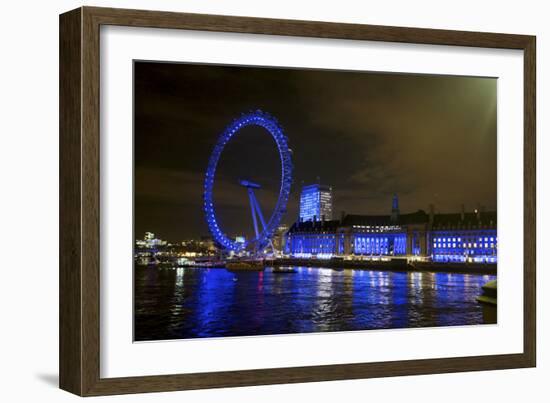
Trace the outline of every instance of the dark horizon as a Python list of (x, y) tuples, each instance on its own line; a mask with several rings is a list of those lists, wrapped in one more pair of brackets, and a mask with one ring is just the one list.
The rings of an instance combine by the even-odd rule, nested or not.
[[(459, 212), (462, 204), (471, 212), (479, 204), (490, 210), (496, 210), (496, 109), (497, 79), (490, 78), (359, 72), (147, 62), (134, 62), (134, 94), (135, 236), (140, 239), (145, 231), (155, 232), (161, 238), (175, 241), (209, 235), (202, 211), (202, 187), (207, 164), (214, 145), (224, 128), (243, 112), (260, 109), (276, 117), (284, 129), (293, 152), (294, 181), (286, 215), (282, 222), (291, 225), (297, 218), (301, 186), (317, 182), (332, 186), (334, 197), (334, 219), (339, 218), (341, 210), (351, 214), (390, 214), (392, 194), (398, 194), (402, 214), (427, 209), (433, 203), (437, 212)], [(248, 178), (263, 185), (257, 195), (265, 215), (269, 217), (277, 195), (280, 165), (274, 142), (262, 128), (250, 127), (244, 129), (226, 146), (217, 170), (214, 198), (222, 228), (229, 234), (252, 234), (252, 223), (246, 191), (237, 185), (237, 178)]]

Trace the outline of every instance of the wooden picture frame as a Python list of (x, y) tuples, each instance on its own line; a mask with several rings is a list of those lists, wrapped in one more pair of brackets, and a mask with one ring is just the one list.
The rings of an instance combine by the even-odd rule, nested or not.
[[(82, 396), (101, 395), (320, 381), (532, 367), (536, 365), (535, 248), (536, 225), (535, 216), (535, 88), (536, 41), (534, 36), (317, 22), (101, 8), (83, 7), (60, 15), (60, 278), (60, 388)], [(524, 246), (524, 313), (523, 353), (498, 355), (282, 368), (118, 378), (100, 378), (100, 372), (99, 255), (100, 235), (99, 111), (100, 29), (101, 25), (113, 25), (292, 36), (477, 47), (524, 50)]]

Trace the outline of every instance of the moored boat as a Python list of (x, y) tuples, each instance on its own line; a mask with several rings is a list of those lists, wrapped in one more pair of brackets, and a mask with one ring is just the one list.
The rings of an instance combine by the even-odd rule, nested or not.
[(475, 299), (482, 305), (483, 319), (484, 323), (497, 323), (497, 280), (492, 280), (482, 286), (483, 293)]
[(260, 271), (264, 270), (264, 262), (260, 260), (237, 260), (235, 261), (228, 261), (225, 266), (227, 270), (234, 271)]

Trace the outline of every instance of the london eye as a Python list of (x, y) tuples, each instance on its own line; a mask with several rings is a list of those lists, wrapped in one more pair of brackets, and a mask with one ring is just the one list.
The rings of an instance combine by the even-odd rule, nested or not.
[[(209, 160), (204, 183), (203, 203), (205, 216), (210, 233), (219, 247), (226, 251), (240, 252), (244, 250), (261, 251), (272, 245), (271, 241), (286, 211), (292, 180), (292, 168), (291, 151), (288, 145), (288, 140), (283, 130), (276, 119), (268, 113), (259, 110), (243, 114), (238, 118), (232, 121), (224, 130), (218, 139)], [(254, 237), (244, 242), (238, 242), (227, 235), (220, 226), (216, 214), (216, 210), (213, 198), (216, 170), (225, 146), (239, 131), (245, 127), (254, 125), (262, 127), (275, 141), (281, 165), (281, 174), (278, 198), (269, 220), (265, 218), (255, 195), (255, 190), (261, 189), (261, 185), (246, 179), (239, 180), (239, 184), (245, 188), (248, 194), (254, 229)]]

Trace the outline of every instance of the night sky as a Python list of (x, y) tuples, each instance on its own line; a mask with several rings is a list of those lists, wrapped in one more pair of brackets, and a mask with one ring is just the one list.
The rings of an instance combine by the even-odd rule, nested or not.
[[(217, 139), (227, 124), (244, 112), (259, 109), (274, 115), (284, 129), (293, 152), (294, 182), (284, 222), (291, 225), (297, 218), (301, 185), (319, 182), (333, 187), (335, 219), (342, 212), (357, 214), (390, 214), (392, 194), (398, 193), (401, 213), (427, 210), (430, 203), (434, 203), (437, 212), (459, 212), (462, 203), (471, 211), (480, 203), (489, 210), (496, 210), (496, 111), (497, 79), (484, 78), (269, 68), (141, 62), (135, 62), (135, 137), (134, 141), (135, 191), (135, 236), (141, 239), (145, 231), (152, 231), (160, 238), (175, 241), (209, 235), (202, 211), (202, 187), (209, 156)], [(277, 197), (280, 180), (280, 164), (274, 141), (264, 129), (249, 126), (238, 133), (225, 148), (217, 170), (214, 199), (221, 226), (228, 235), (252, 235), (252, 220), (246, 190), (238, 185), (238, 178), (245, 178), (261, 184), (263, 188), (256, 193), (265, 216), (269, 217)]]

